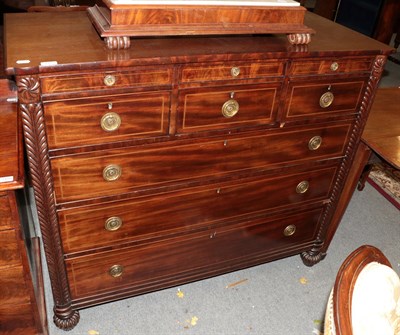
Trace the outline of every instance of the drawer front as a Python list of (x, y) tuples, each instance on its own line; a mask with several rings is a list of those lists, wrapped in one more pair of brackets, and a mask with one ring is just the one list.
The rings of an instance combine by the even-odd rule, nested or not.
[(172, 85), (173, 72), (172, 68), (164, 67), (159, 67), (155, 68), (139, 68), (122, 71), (108, 71), (85, 73), (51, 76), (41, 76), (41, 89), (43, 94), (65, 93), (92, 90), (106, 90), (114, 88), (141, 87)]
[(11, 103), (7, 101), (7, 98), (13, 99), (16, 94), (15, 92), (4, 92), (5, 88), (1, 87), (5, 83), (3, 78), (0, 83), (0, 94), (6, 94), (9, 96), (0, 96), (0, 122), (1, 126), (0, 147), (0, 187), (12, 182), (16, 182), (20, 178), (19, 173), (19, 159), (21, 158), (19, 144), (21, 142), (18, 133), (20, 128), (17, 121), (18, 110), (17, 103)]
[(276, 60), (278, 61), (246, 63), (248, 62), (226, 63), (220, 63), (209, 65), (210, 64), (192, 65), (187, 65), (182, 67), (180, 80), (182, 83), (199, 82), (205, 82), (227, 80), (254, 79), (275, 76), (281, 76), (284, 74), (285, 62)]
[(189, 90), (184, 90), (180, 92), (179, 105), (178, 109), (179, 113), (178, 132), (193, 132), (207, 130), (249, 126), (254, 125), (272, 124), (275, 120), (279, 101), (280, 84), (272, 85), (226, 87), (223, 89), (209, 88), (205, 89)]
[(116, 244), (132, 240), (136, 241), (167, 234), (188, 232), (193, 229), (214, 224), (236, 220), (251, 216), (259, 215), (271, 210), (281, 209), (297, 204), (322, 200), (328, 198), (336, 169), (333, 167), (325, 169), (274, 178), (255, 180), (234, 184), (217, 185), (210, 188), (203, 188), (189, 194), (181, 193), (164, 194), (143, 199), (93, 206), (89, 208), (59, 211), (60, 224), (64, 250), (67, 253)]
[(30, 297), (26, 285), (24, 278), (24, 272), (21, 264), (18, 266), (7, 267), (1, 269), (0, 284), (1, 289), (0, 292), (0, 298), (1, 304), (10, 305), (26, 303), (30, 303)]
[(9, 335), (38, 335), (38, 330), (36, 327), (33, 313), (32, 312), (32, 306), (29, 304), (23, 304), (19, 305), (15, 305), (11, 306), (5, 305), (0, 305), (0, 334)]
[(12, 214), (10, 204), (10, 200), (7, 193), (4, 193), (0, 192), (0, 236), (1, 234), (1, 230), (4, 230), (13, 228), (12, 219)]
[(285, 117), (287, 121), (307, 119), (311, 117), (316, 118), (324, 118), (346, 114), (356, 114), (363, 95), (364, 89), (366, 86), (366, 79), (361, 79), (346, 81), (336, 81), (320, 83), (311, 83), (304, 81), (294, 81), (290, 83), (288, 91), (290, 96), (287, 100), (285, 109), (286, 113)]
[(276, 256), (278, 252), (312, 241), (315, 239), (322, 208), (274, 220), (254, 222), (247, 222), (240, 225), (220, 228), (183, 236), (165, 241), (146, 245), (107, 252), (96, 255), (67, 259), (66, 263), (72, 297), (76, 299), (95, 294), (115, 291), (128, 287), (132, 288), (136, 286), (151, 287), (158, 283), (165, 287), (172, 282), (194, 274), (209, 273), (213, 270), (222, 272), (228, 270), (233, 270), (236, 265), (273, 252)]
[[(327, 158), (339, 157), (343, 154), (351, 124), (344, 124), (333, 126), (281, 133), (265, 134), (217, 140), (208, 142), (140, 150), (136, 148), (109, 151), (105, 155), (97, 157), (95, 153), (91, 155), (59, 158), (52, 160), (52, 166), (57, 203), (101, 196), (114, 195), (135, 190), (164, 185), (196, 179), (207, 180), (229, 174), (246, 174), (257, 169), (296, 162), (301, 162)], [(310, 144), (317, 138), (321, 140), (320, 146), (310, 150)]]
[(152, 92), (129, 95), (115, 95), (107, 97), (54, 102), (45, 104), (45, 113), (48, 141), (50, 149), (61, 148), (71, 146), (81, 146), (127, 140), (133, 138), (142, 138), (163, 135), (167, 134), (170, 103), (170, 92)]
[(297, 75), (322, 74), (320, 75), (333, 74), (353, 73), (362, 72), (368, 72), (372, 69), (374, 58), (370, 57), (361, 57), (359, 58), (349, 58), (351, 59), (343, 58), (337, 59), (333, 58), (329, 59), (323, 59), (301, 60), (293, 61), (290, 66), (289, 73), (291, 75)]
[(21, 260), (19, 251), (19, 247), (16, 238), (16, 233), (14, 229), (3, 231), (0, 232), (0, 267), (10, 266), (20, 264)]

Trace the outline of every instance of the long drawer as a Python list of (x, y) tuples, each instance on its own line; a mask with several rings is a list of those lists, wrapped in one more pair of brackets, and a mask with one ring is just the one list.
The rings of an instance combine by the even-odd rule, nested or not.
[(65, 148), (71, 146), (82, 146), (94, 144), (109, 143), (119, 141), (124, 141), (134, 138), (142, 138), (166, 135), (168, 131), (170, 103), (170, 92), (165, 91), (130, 94), (124, 94), (86, 99), (74, 99), (45, 103), (45, 118), (49, 149)]
[(168, 193), (155, 196), (87, 207), (76, 209), (62, 210), (58, 213), (63, 244), (65, 253), (74, 252), (114, 245), (119, 245), (124, 242), (145, 240), (154, 237), (162, 237), (174, 233), (184, 233), (197, 228), (229, 222), (247, 217), (265, 214), (267, 212), (279, 210), (296, 205), (323, 200), (328, 198), (336, 171), (336, 166), (313, 171), (270, 178), (246, 180), (234, 183), (217, 184), (206, 188), (198, 188), (189, 192)]
[(351, 127), (351, 122), (327, 127), (311, 128), (304, 130), (282, 132), (260, 133), (250, 135), (191, 144), (166, 147), (142, 148), (129, 148), (77, 156), (58, 158), (52, 160), (52, 167), (56, 197), (58, 203), (100, 196), (108, 196), (145, 188), (159, 186), (191, 180), (216, 178), (229, 174), (243, 174), (263, 168), (269, 168), (273, 165), (283, 165), (339, 157), (343, 155)]
[(217, 270), (222, 271), (228, 268), (232, 269), (236, 266), (252, 259), (264, 257), (270, 253), (288, 252), (291, 248), (299, 248), (315, 239), (322, 208), (312, 210), (271, 220), (248, 222), (235, 226), (226, 227), (185, 235), (157, 243), (111, 251), (89, 256), (67, 259), (66, 264), (73, 300), (107, 292), (114, 292), (125, 288), (146, 287), (153, 287), (158, 284), (164, 287), (175, 280), (184, 278), (196, 274), (209, 273)]

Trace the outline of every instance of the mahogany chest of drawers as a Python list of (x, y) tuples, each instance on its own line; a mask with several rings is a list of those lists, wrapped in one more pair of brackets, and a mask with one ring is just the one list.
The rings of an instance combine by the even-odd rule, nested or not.
[(18, 335), (23, 334), (30, 335), (47, 334), (46, 315), (44, 304), (43, 286), (40, 262), (38, 238), (29, 233), (27, 221), (27, 208), (23, 203), (24, 196), (23, 191), (24, 183), (23, 152), (21, 127), (17, 109), (17, 89), (14, 83), (3, 78), (0, 82), (0, 121), (2, 126), (0, 141), (1, 148), (0, 153), (0, 335)]
[(314, 15), (308, 15), (306, 24), (318, 32), (308, 46), (291, 46), (282, 36), (243, 36), (135, 39), (130, 50), (107, 50), (84, 13), (54, 15), (36, 13), (6, 15), (7, 72), (17, 81), (26, 148), (55, 303), (55, 322), (61, 329), (71, 329), (78, 321), (81, 308), (227, 272), (300, 253), (305, 265), (313, 265), (323, 258), (349, 199), (344, 193), (347, 176), (390, 48)]

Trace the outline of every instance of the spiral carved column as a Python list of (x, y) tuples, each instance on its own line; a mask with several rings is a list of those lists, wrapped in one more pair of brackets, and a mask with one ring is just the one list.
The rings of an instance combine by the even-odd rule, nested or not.
[(18, 94), (19, 98), (19, 107), (22, 118), (22, 122), (25, 144), (30, 173), (34, 190), (38, 217), (40, 225), (51, 284), (54, 302), (54, 322), (60, 328), (66, 330), (72, 329), (79, 322), (79, 312), (73, 309), (71, 303), (71, 299), (63, 256), (61, 240), (56, 212), (53, 188), (53, 181), (51, 175), (51, 169), (46, 138), (44, 115), (43, 108), (40, 97), (40, 87), (39, 78), (35, 76), (17, 77)]
[(311, 266), (322, 260), (326, 255), (326, 253), (322, 251), (328, 249), (324, 244), (324, 240), (323, 238), (326, 234), (328, 223), (333, 215), (334, 210), (340, 198), (340, 195), (344, 187), (347, 175), (353, 161), (364, 128), (372, 105), (373, 99), (388, 57), (380, 55), (375, 58), (373, 68), (363, 96), (360, 108), (356, 118), (354, 127), (341, 165), (338, 173), (338, 177), (334, 186), (330, 200), (323, 214), (323, 215), (317, 237), (316, 242), (310, 251), (304, 252), (301, 255), (304, 265)]

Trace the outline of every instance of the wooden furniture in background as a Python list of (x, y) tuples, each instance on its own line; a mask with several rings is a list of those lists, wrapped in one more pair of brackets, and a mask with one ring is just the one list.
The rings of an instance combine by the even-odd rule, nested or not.
[[(379, 41), (388, 44), (391, 42), (392, 36), (398, 32), (400, 28), (400, 2), (397, 0), (335, 0), (317, 0), (313, 12), (329, 19), (333, 20), (350, 28), (370, 36)], [(399, 35), (397, 38), (400, 39)]]
[(334, 21), (337, 12), (337, 8), (339, 4), (339, 0), (316, 0), (315, 5), (312, 11), (316, 14), (324, 17)]
[(148, 38), (135, 40), (135, 46), (127, 50), (107, 50), (85, 13), (30, 13), (6, 15), (7, 73), (16, 80), (19, 90), (19, 103), (27, 152), (54, 299), (54, 322), (62, 329), (72, 329), (80, 319), (78, 309), (232, 271), (300, 253), (305, 264), (312, 265), (323, 259), (353, 190), (347, 190), (346, 183), (371, 103), (388, 55), (392, 48), (312, 14), (307, 14), (305, 23), (318, 32), (309, 46), (293, 46), (281, 35)]
[(392, 88), (382, 88), (378, 89), (372, 109), (362, 136), (362, 142), (359, 147), (360, 152), (364, 152), (363, 159), (358, 162), (363, 171), (361, 175), (358, 187), (359, 191), (363, 189), (368, 176), (372, 167), (370, 160), (373, 152), (393, 167), (400, 170), (400, 114), (399, 110), (400, 102), (400, 88), (394, 87)]
[(366, 144), (370, 149), (394, 167), (400, 170), (400, 87), (394, 87), (392, 88), (382, 88), (378, 89), (370, 114), (362, 136), (362, 142)]
[(47, 334), (46, 310), (44, 300), (42, 274), (41, 270), (39, 241), (37, 237), (31, 238), (27, 225), (28, 215), (26, 204), (23, 204), (24, 196), (23, 197), (24, 178), (22, 136), (20, 120), (17, 109), (17, 91), (14, 83), (7, 80), (0, 80), (0, 122), (2, 126), (0, 140), (0, 201), (0, 335), (30, 335)]

